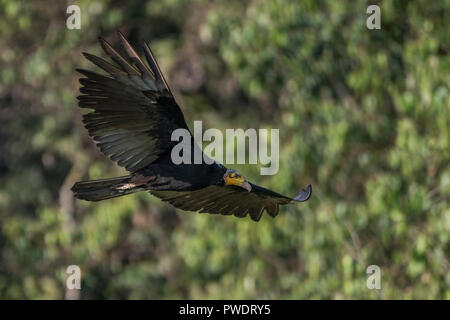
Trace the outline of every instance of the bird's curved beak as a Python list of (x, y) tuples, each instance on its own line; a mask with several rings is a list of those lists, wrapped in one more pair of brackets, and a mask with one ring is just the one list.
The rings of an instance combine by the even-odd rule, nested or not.
[(252, 188), (245, 178), (241, 177), (231, 178), (227, 176), (225, 178), (225, 185), (233, 185), (238, 186), (245, 189), (249, 192), (253, 189)]

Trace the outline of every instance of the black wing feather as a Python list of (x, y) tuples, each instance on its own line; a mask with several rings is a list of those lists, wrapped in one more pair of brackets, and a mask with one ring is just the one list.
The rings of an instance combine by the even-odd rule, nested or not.
[(187, 211), (192, 211), (202, 213), (229, 215), (234, 215), (238, 217), (246, 217), (249, 213), (253, 221), (259, 221), (262, 215), (265, 205), (265, 199), (263, 199), (255, 193), (249, 192), (245, 190), (241, 191), (240, 188), (217, 186), (212, 185), (198, 190), (188, 191), (150, 191), (151, 194), (171, 204), (177, 208)]
[(135, 172), (154, 162), (163, 153), (171, 150), (175, 142), (171, 142), (171, 133), (178, 128), (188, 129), (181, 110), (175, 101), (153, 55), (146, 44), (144, 48), (149, 65), (145, 64), (125, 38), (119, 33), (120, 42), (128, 56), (121, 56), (106, 40), (99, 38), (100, 43), (105, 52), (115, 63), (115, 65), (99, 57), (87, 53), (83, 53), (87, 59), (108, 73), (109, 77), (88, 70), (76, 69), (87, 78), (81, 78), (80, 83), (84, 86), (79, 89), (82, 95), (78, 97), (80, 107), (95, 110), (83, 116), (83, 121), (90, 135), (97, 143), (101, 151), (129, 171)]

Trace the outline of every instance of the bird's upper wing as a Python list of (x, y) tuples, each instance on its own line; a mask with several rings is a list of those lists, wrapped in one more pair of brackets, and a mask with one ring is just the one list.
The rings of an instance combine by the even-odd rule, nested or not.
[(296, 197), (292, 198), (286, 197), (267, 189), (252, 184), (252, 191), (250, 192), (238, 187), (228, 186), (220, 186), (212, 185), (201, 189), (190, 191), (150, 191), (150, 193), (166, 202), (170, 203), (177, 208), (187, 211), (192, 211), (201, 213), (205, 213), (229, 215), (234, 215), (238, 217), (245, 217), (248, 213), (253, 221), (259, 221), (263, 213), (264, 209), (274, 218), (278, 213), (278, 208), (279, 204), (287, 204), (292, 201), (302, 202), (308, 200), (312, 192), (310, 184), (306, 189), (299, 192)]
[(76, 69), (87, 78), (81, 78), (80, 83), (84, 86), (79, 89), (82, 94), (78, 98), (80, 107), (94, 109), (94, 111), (83, 116), (83, 121), (91, 136), (97, 143), (101, 151), (129, 171), (134, 172), (146, 166), (156, 160), (159, 155), (171, 149), (175, 142), (171, 142), (171, 133), (178, 128), (188, 129), (181, 110), (176, 103), (152, 53), (147, 44), (144, 45), (144, 51), (148, 65), (144, 63), (124, 37), (119, 33), (120, 42), (126, 55), (122, 56), (112, 48), (110, 44), (100, 37), (99, 41), (106, 54), (115, 62), (115, 66), (101, 58), (87, 53), (83, 53), (86, 58), (107, 72), (110, 76), (105, 76), (94, 72)]

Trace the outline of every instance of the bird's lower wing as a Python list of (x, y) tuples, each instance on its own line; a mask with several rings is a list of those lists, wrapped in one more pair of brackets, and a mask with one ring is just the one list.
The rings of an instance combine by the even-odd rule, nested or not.
[(312, 192), (310, 184), (306, 189), (301, 191), (293, 198), (286, 197), (267, 189), (252, 184), (252, 191), (250, 192), (238, 187), (218, 186), (209, 186), (201, 189), (189, 191), (150, 191), (150, 193), (164, 201), (170, 203), (175, 207), (183, 210), (204, 213), (228, 215), (234, 215), (238, 217), (245, 217), (248, 213), (253, 221), (259, 221), (265, 209), (270, 216), (274, 217), (278, 214), (279, 204), (287, 204), (293, 201), (300, 202), (308, 200)]
[(266, 205), (262, 198), (245, 190), (241, 191), (240, 188), (216, 186), (209, 186), (201, 189), (190, 191), (150, 191), (150, 193), (164, 201), (170, 203), (175, 207), (186, 211), (190, 211), (202, 213), (229, 215), (234, 215), (238, 217), (245, 217), (248, 213), (253, 221), (259, 221)]

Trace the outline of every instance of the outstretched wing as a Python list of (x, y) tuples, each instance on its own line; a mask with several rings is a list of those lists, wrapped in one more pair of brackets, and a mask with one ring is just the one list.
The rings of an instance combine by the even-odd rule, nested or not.
[(228, 186), (217, 186), (213, 185), (201, 189), (190, 191), (150, 191), (150, 193), (164, 201), (170, 203), (175, 207), (187, 211), (192, 211), (202, 213), (206, 213), (228, 215), (234, 215), (238, 217), (245, 217), (248, 213), (253, 221), (259, 221), (265, 209), (270, 216), (275, 217), (278, 213), (278, 206), (281, 204), (287, 204), (292, 201), (301, 202), (308, 200), (312, 192), (311, 184), (306, 189), (299, 192), (296, 197), (292, 198), (286, 197), (267, 189), (251, 184), (253, 190), (250, 192), (238, 187)]
[(181, 110), (176, 103), (152, 53), (147, 44), (144, 45), (144, 51), (148, 65), (144, 62), (119, 31), (119, 36), (122, 47), (126, 55), (122, 56), (112, 48), (108, 42), (100, 37), (99, 41), (104, 51), (116, 64), (112, 64), (99, 57), (87, 53), (83, 53), (86, 58), (107, 72), (110, 76), (105, 76), (94, 72), (76, 69), (87, 78), (81, 78), (80, 83), (84, 86), (79, 89), (82, 94), (78, 98), (80, 107), (94, 109), (94, 111), (83, 116), (83, 121), (90, 135), (96, 142), (101, 151), (129, 171), (134, 172), (148, 165), (157, 159), (159, 155), (171, 149), (175, 143), (171, 141), (171, 133), (178, 128), (188, 129)]

